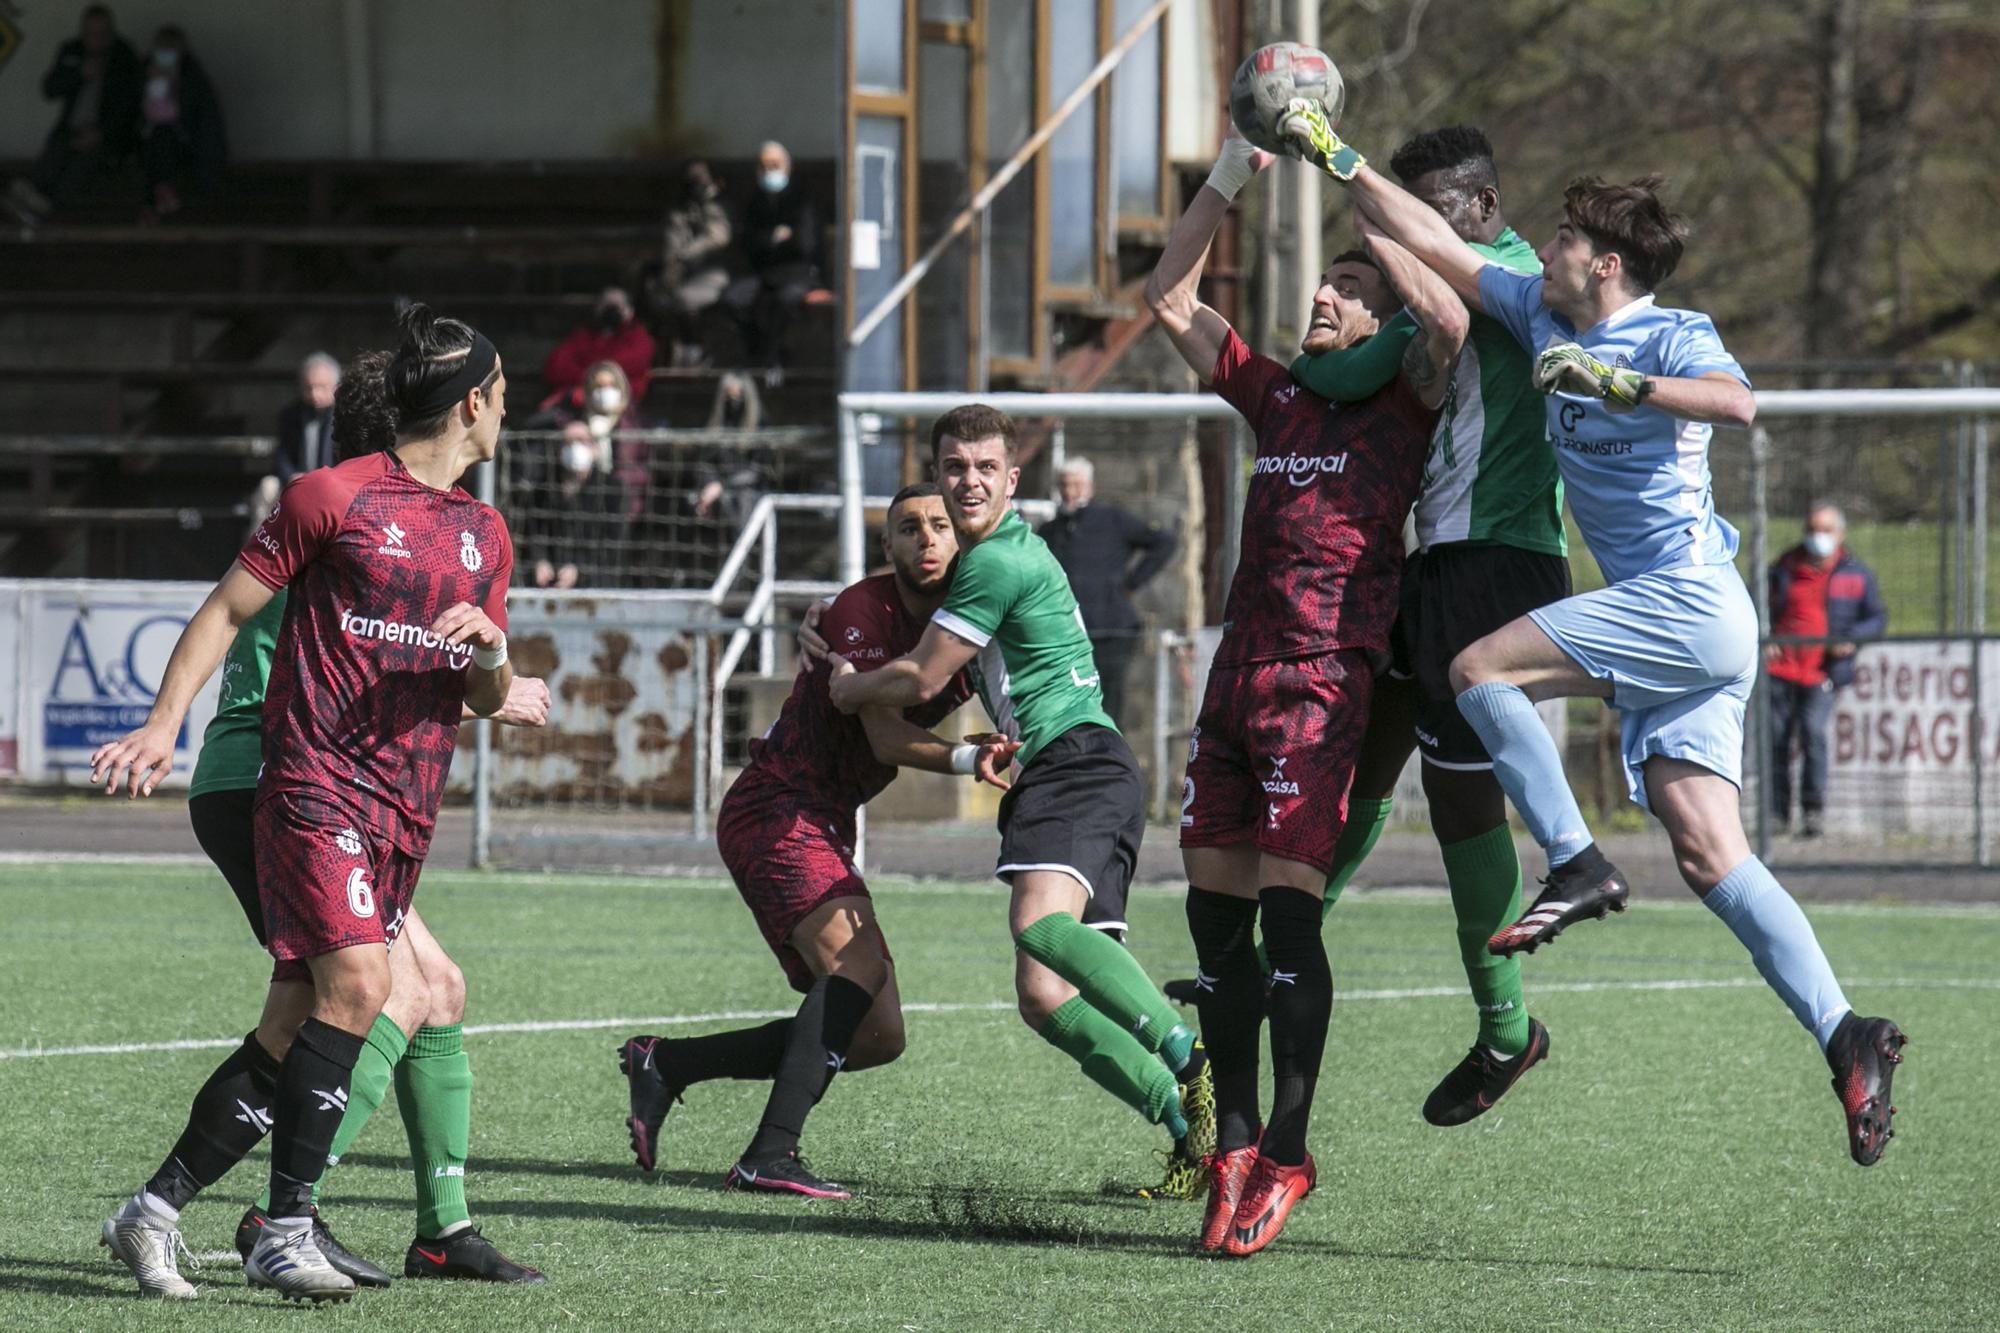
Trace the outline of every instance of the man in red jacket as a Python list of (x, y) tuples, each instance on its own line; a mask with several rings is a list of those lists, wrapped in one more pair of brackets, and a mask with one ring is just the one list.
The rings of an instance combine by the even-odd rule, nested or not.
[(580, 386), (588, 368), (599, 361), (612, 360), (626, 372), (635, 402), (643, 400), (655, 350), (655, 339), (634, 317), (634, 307), (623, 288), (607, 287), (602, 294), (589, 322), (574, 329), (549, 355), (543, 366), (550, 397), (564, 395)]
[(1773, 561), (1769, 571), (1771, 628), (1773, 637), (1812, 638), (1821, 642), (1770, 644), (1764, 650), (1770, 690), (1771, 798), (1778, 831), (1789, 831), (1792, 805), (1791, 758), (1795, 737), (1803, 759), (1800, 777), (1801, 836), (1812, 838), (1822, 833), (1828, 764), (1827, 732), (1836, 691), (1854, 680), (1856, 640), (1884, 633), (1889, 619), (1874, 574), (1846, 549), (1843, 511), (1831, 503), (1819, 503), (1809, 512), (1803, 541)]

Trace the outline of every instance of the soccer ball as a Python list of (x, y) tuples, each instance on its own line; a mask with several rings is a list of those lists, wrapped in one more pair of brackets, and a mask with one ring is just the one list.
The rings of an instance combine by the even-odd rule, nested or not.
[(1276, 126), (1294, 98), (1313, 98), (1323, 105), (1330, 125), (1337, 126), (1344, 104), (1344, 84), (1336, 65), (1323, 51), (1295, 42), (1285, 41), (1262, 46), (1242, 62), (1231, 81), (1229, 104), (1231, 118), (1239, 133), (1255, 147), (1274, 154), (1297, 157), (1297, 146), (1279, 135)]

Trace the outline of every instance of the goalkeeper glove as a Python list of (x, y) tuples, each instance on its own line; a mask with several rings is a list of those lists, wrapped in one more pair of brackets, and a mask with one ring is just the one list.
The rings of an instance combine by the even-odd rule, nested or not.
[(1360, 167), (1366, 164), (1366, 158), (1339, 138), (1327, 118), (1324, 106), (1315, 98), (1294, 98), (1278, 121), (1277, 130), (1281, 139), (1290, 141), (1297, 156), (1320, 167), (1333, 177), (1344, 182), (1351, 181)]
[(1638, 408), (1653, 389), (1653, 383), (1637, 370), (1606, 365), (1576, 344), (1561, 344), (1544, 350), (1536, 359), (1533, 375), (1535, 386), (1545, 394), (1565, 393), (1601, 399), (1609, 411), (1624, 412)]

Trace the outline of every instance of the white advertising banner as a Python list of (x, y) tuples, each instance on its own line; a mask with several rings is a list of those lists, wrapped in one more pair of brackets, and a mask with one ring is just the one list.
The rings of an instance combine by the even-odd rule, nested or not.
[(1969, 834), (1971, 826), (1973, 764), (1981, 763), (1989, 809), (1997, 796), (1989, 784), (2000, 780), (2000, 728), (1993, 723), (2000, 710), (2000, 646), (1986, 644), (1976, 655), (1970, 642), (1878, 644), (1859, 650), (1854, 684), (1838, 692), (1829, 729), (1828, 823), (1883, 833)]
[[(90, 753), (144, 723), (179, 633), (210, 590), (209, 584), (144, 582), (0, 581), (0, 624), (5, 633), (0, 681), (7, 702), (0, 705), (0, 771), (36, 784), (87, 785)], [(179, 737), (168, 785), (185, 787), (197, 755), (202, 733), (214, 711), (217, 690), (213, 682), (197, 697)]]

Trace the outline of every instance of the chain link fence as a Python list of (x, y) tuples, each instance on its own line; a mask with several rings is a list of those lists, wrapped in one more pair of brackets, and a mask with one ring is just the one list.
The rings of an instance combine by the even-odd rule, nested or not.
[[(833, 435), (825, 428), (618, 430), (595, 436), (582, 422), (562, 430), (509, 431), (495, 462), (493, 501), (507, 519), (515, 544), (515, 586), (536, 589), (705, 589), (712, 585), (760, 498), (778, 492), (832, 493), (835, 485)], [(794, 541), (779, 554), (786, 567), (830, 576), (835, 560), (829, 529)]]

